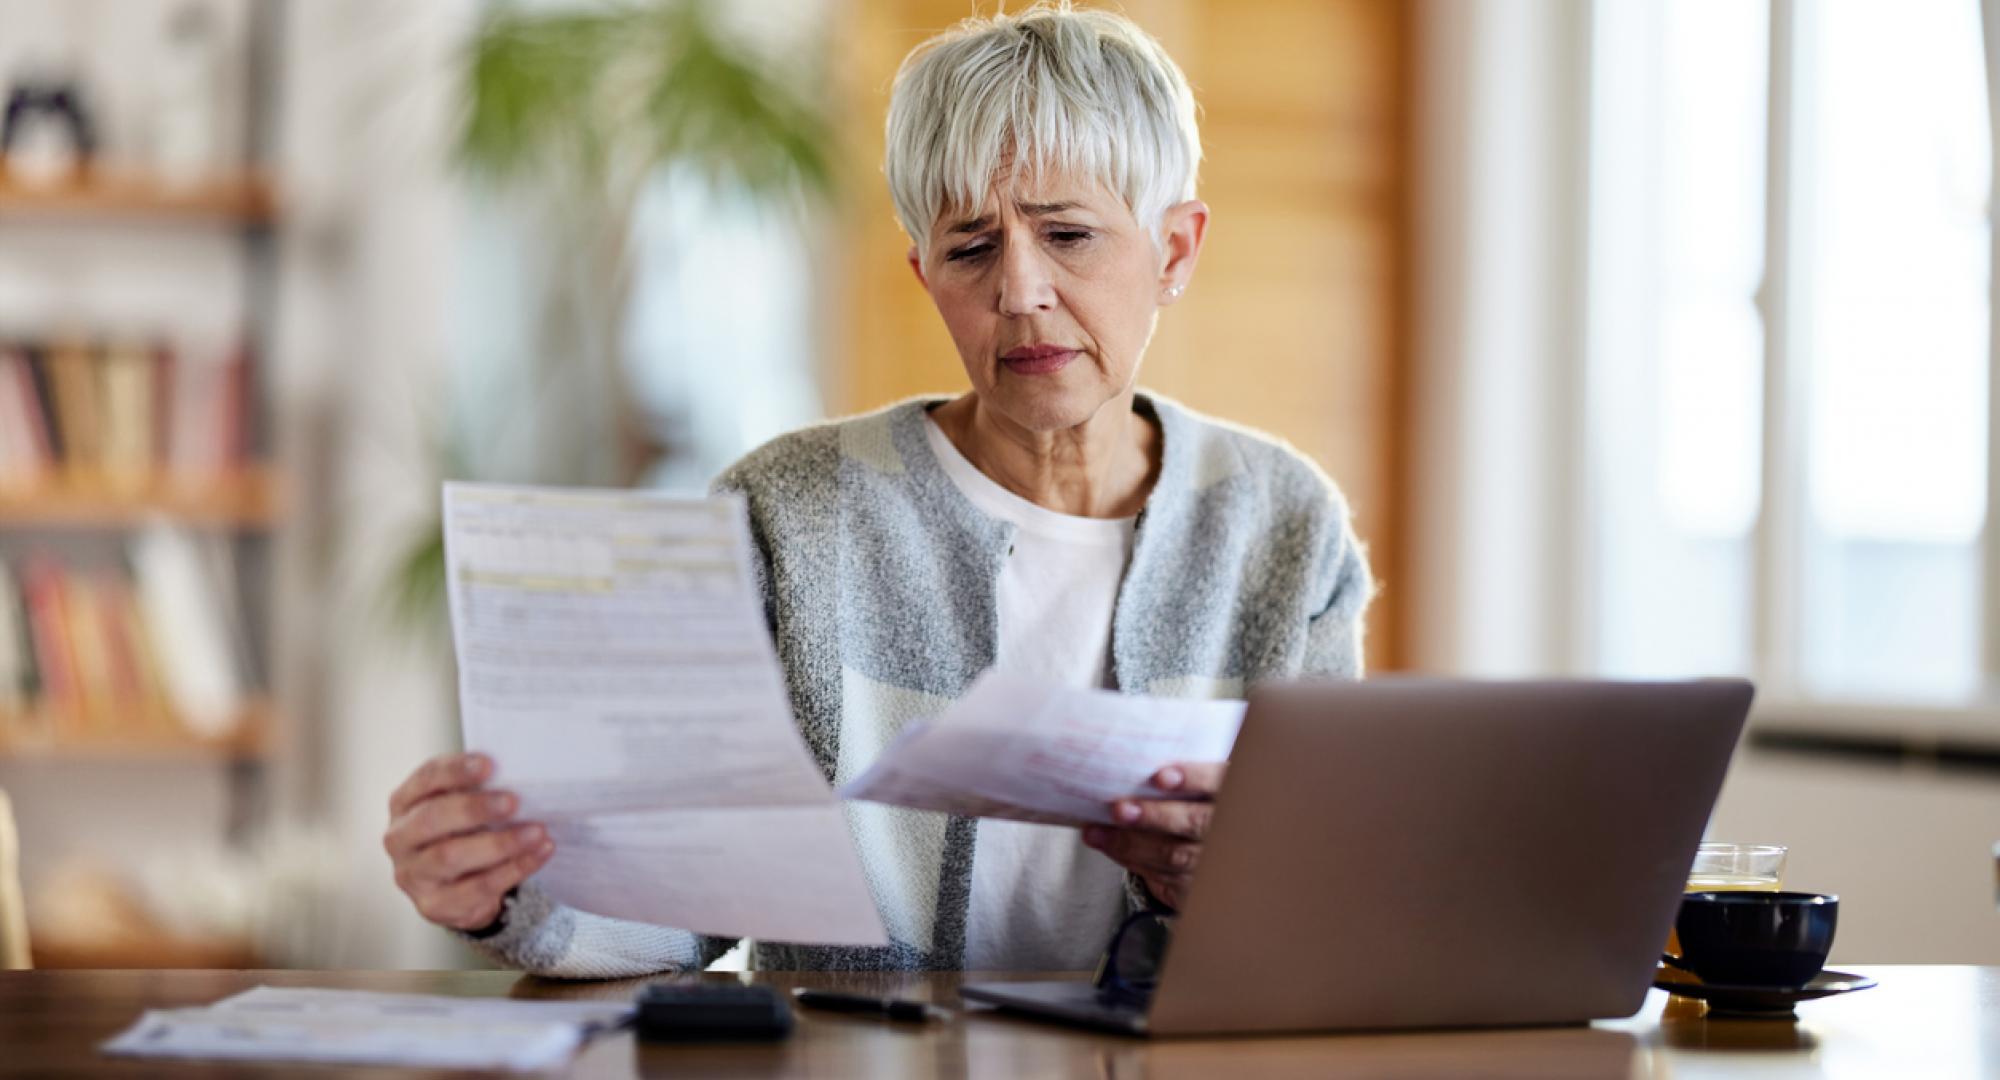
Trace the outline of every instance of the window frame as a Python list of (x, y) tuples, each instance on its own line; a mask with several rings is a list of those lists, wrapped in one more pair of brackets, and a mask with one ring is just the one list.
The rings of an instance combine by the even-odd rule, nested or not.
[[(1808, 385), (1803, 361), (1812, 289), (1809, 251), (1812, 190), (1798, 181), (1813, 106), (1811, 57), (1800, 50), (1815, 10), (1813, 0), (1768, 0), (1769, 15), (1764, 188), (1764, 271), (1755, 298), (1764, 329), (1759, 508), (1751, 533), (1751, 670), (1762, 691), (1756, 714), (1759, 727), (1859, 735), (1892, 731), (1928, 739), (1992, 741), (2000, 730), (2000, 463), (2000, 212), (2000, 164), (1989, 181), (1988, 228), (1992, 270), (1989, 274), (1986, 517), (1980, 532), (1979, 686), (1974, 699), (1955, 705), (1812, 692), (1803, 679), (1805, 600)], [(1990, 125), (2000, 163), (2000, 0), (1980, 0)], [(1591, 559), (1580, 570), (1591, 578), (1581, 592), (1601, 590), (1601, 564)], [(1587, 670), (1597, 669), (1597, 658), (1573, 646), (1571, 659)], [(1590, 511), (1576, 518), (1586, 533), (1595, 526)], [(1573, 612), (1596, 611), (1594, 604), (1577, 604)], [(1592, 635), (1575, 634), (1572, 643), (1590, 640)]]

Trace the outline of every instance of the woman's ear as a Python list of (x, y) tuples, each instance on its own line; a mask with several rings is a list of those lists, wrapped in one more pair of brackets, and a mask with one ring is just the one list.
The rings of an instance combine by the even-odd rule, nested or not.
[(920, 284), (927, 290), (928, 286), (920, 254), (917, 247), (913, 243), (908, 250), (906, 257), (913, 272)]
[(1188, 200), (1168, 208), (1162, 216), (1161, 233), (1164, 260), (1158, 284), (1162, 303), (1172, 303), (1178, 300), (1190, 282), (1201, 250), (1209, 217), (1209, 208), (1201, 200)]

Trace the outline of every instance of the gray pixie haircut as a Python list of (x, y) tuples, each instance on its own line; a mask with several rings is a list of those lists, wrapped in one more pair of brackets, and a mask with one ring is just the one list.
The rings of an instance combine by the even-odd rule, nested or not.
[(1096, 179), (1120, 197), (1157, 242), (1164, 210), (1193, 197), (1201, 152), (1193, 94), (1182, 72), (1156, 40), (1122, 15), (1042, 0), (1022, 12), (969, 19), (919, 45), (904, 61), (894, 82), (888, 113), (884, 170), (899, 221), (920, 251), (928, 247), (932, 226), (946, 210), (980, 207), (1001, 167), (1012, 167), (1014, 183), (1031, 182), (1063, 171)]

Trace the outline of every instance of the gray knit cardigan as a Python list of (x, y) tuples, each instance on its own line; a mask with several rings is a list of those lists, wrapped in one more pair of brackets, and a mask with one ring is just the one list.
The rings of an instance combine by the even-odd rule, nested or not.
[[(997, 580), (1012, 547), (1013, 527), (982, 514), (953, 484), (926, 443), (924, 412), (946, 399), (932, 396), (780, 436), (725, 470), (713, 488), (746, 497), (768, 618), (802, 737), (832, 784), (854, 778), (905, 726), (939, 714), (996, 660)], [(1237, 699), (1256, 681), (1304, 676), (1359, 677), (1363, 612), (1372, 590), (1368, 566), (1339, 491), (1314, 465), (1277, 441), (1199, 415), (1157, 395), (1140, 394), (1134, 408), (1155, 420), (1163, 436), (1161, 471), (1137, 522), (1134, 550), (1116, 601), (1110, 650), (1114, 683), (1124, 693)], [(874, 949), (755, 942), (752, 965), (764, 969), (955, 969), (962, 966), (976, 830), (972, 819), (851, 802), (845, 813), (892, 945)], [(508, 902), (502, 930), (473, 944), (505, 965), (558, 977), (605, 978), (706, 967), (735, 941), (585, 913), (554, 903), (528, 883)], [(1127, 903), (1145, 902), (1133, 883)]]

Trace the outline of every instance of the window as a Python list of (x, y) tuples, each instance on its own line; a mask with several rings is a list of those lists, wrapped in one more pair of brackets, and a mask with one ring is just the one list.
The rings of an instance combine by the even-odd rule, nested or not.
[(1991, 133), (1978, 0), (1933, 0), (1893, 5), (1861, 0), (1648, 0), (1596, 5), (1593, 25), (1587, 367), (1591, 577), (1592, 668), (1616, 676), (1752, 673), (1779, 696), (1960, 701), (1981, 685), (1982, 590), (1995, 584), (1981, 569), (1989, 459)]

